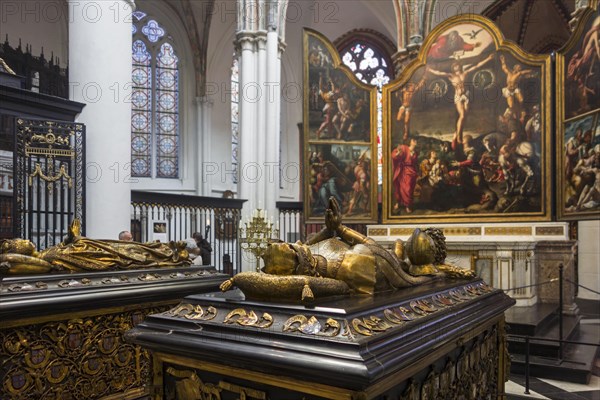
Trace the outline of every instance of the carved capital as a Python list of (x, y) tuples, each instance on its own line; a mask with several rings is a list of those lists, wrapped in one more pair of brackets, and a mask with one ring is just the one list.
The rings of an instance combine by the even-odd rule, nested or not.
[(417, 57), (420, 48), (420, 44), (410, 44), (406, 49), (401, 49), (396, 53), (392, 57), (392, 63), (393, 61), (396, 76), (398, 76), (406, 66), (408, 64)]
[(254, 50), (256, 42), (256, 32), (240, 31), (236, 34), (236, 39), (234, 44), (235, 48), (241, 51), (248, 50)]

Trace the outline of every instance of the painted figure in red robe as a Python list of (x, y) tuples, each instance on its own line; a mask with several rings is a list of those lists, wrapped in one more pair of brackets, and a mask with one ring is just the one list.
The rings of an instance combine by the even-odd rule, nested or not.
[(407, 213), (412, 213), (413, 195), (418, 175), (418, 152), (416, 151), (417, 141), (415, 138), (411, 138), (408, 146), (400, 143), (392, 152), (393, 174), (393, 184), (395, 192), (395, 197), (396, 203), (394, 207), (394, 212), (398, 211), (400, 207), (404, 206)]

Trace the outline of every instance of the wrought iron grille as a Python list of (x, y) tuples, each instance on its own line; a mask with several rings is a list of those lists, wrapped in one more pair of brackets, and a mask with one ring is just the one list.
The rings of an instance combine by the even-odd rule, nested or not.
[[(194, 232), (200, 232), (212, 247), (209, 264), (214, 266), (221, 272), (232, 275), (240, 271), (243, 254), (240, 247), (237, 232), (241, 216), (242, 207), (245, 200), (226, 198), (216, 198), (148, 192), (131, 191), (131, 204), (131, 232), (135, 240), (143, 242), (158, 240), (165, 241), (190, 239)], [(164, 227), (160, 231), (155, 228)]]
[(84, 173), (85, 125), (69, 122), (17, 118), (16, 123), (14, 162), (15, 170), (14, 174), (15, 188), (14, 198), (15, 228), (14, 236), (31, 240), (40, 249), (55, 245), (61, 241), (67, 232), (70, 222), (75, 218), (79, 218), (85, 228), (84, 220), (85, 180)]

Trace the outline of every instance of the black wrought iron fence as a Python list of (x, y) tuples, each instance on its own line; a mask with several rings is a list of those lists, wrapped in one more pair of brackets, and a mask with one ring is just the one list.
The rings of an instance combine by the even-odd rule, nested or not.
[(232, 275), (240, 271), (242, 254), (237, 235), (237, 230), (241, 217), (241, 211), (244, 200), (168, 194), (151, 192), (131, 191), (131, 231), (135, 240), (143, 242), (156, 240), (165, 241), (173, 241), (190, 239), (195, 232), (199, 232), (211, 244), (212, 250), (209, 264), (216, 267), (219, 271)]
[(76, 218), (84, 222), (85, 212), (85, 181), (84, 177), (85, 151), (85, 126), (78, 123), (36, 119), (16, 118), (14, 142), (14, 177), (13, 236), (28, 239), (40, 249), (55, 245), (63, 240), (71, 221)]

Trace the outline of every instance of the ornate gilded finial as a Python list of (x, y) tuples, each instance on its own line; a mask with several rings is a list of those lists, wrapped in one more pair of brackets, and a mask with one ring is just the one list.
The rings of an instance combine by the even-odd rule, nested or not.
[(273, 221), (268, 219), (266, 210), (259, 209), (255, 209), (252, 214), (252, 218), (248, 218), (245, 222), (240, 221), (238, 230), (242, 248), (251, 253), (256, 257), (256, 272), (260, 272), (260, 260), (266, 252), (268, 245), (275, 238), (279, 238), (279, 223), (274, 224)]

